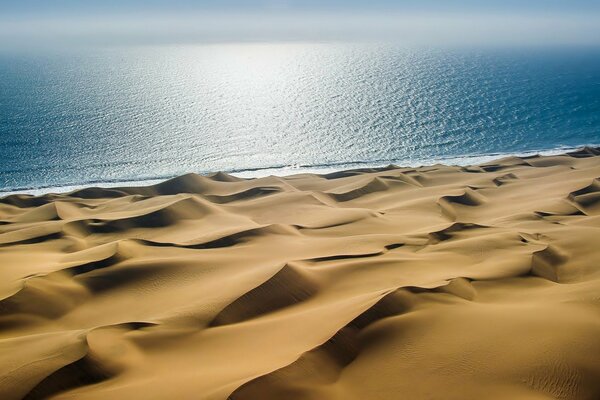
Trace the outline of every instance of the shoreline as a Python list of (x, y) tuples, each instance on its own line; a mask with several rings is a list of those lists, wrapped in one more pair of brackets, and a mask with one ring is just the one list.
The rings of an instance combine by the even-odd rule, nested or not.
[[(449, 166), (468, 166), (491, 162), (501, 158), (510, 157), (522, 157), (560, 155), (586, 148), (593, 148), (600, 147), (600, 144), (586, 144), (573, 147), (561, 147), (545, 150), (535, 150), (520, 152), (497, 153), (474, 155), (457, 156), (442, 158), (428, 162), (422, 161), (409, 162), (389, 160), (378, 162), (342, 162), (333, 164), (306, 166), (283, 166), (238, 170), (190, 172), (205, 176), (221, 172), (242, 178), (259, 178), (273, 175), (282, 177), (300, 174), (325, 174), (363, 168), (381, 168), (392, 165), (402, 168), (413, 168), (441, 164)], [(35, 187), (27, 187), (4, 189), (0, 189), (0, 199), (13, 195), (26, 195), (39, 196), (47, 194), (63, 194), (89, 187), (113, 188), (125, 186), (143, 187), (157, 184), (178, 177), (176, 176), (166, 176), (144, 179), (123, 179), (85, 182)]]

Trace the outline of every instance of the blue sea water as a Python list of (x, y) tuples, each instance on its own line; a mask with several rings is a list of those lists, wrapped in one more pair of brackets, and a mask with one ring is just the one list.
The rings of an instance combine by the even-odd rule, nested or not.
[(57, 190), (61, 187), (163, 179), (189, 172), (207, 173), (217, 171), (235, 172), (242, 175), (326, 170), (393, 163), (403, 165), (429, 164), (437, 162), (468, 163), (505, 154), (554, 151), (585, 145), (600, 145), (600, 48), (443, 49), (406, 48), (390, 45), (326, 43), (278, 43), (274, 44), (222, 44), (101, 48), (69, 51), (0, 52), (0, 192), (29, 191), (36, 189)]

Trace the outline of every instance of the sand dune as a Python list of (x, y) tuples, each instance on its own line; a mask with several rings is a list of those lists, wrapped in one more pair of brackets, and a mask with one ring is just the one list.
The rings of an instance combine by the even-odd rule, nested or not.
[(341, 400), (362, 399), (600, 399), (600, 149), (587, 148), (561, 156), (512, 157), (478, 166), (362, 169), (319, 175), (241, 179), (222, 173), (206, 176), (190, 174), (149, 187), (77, 190), (69, 194), (13, 195), (0, 199), (0, 399), (298, 399)]

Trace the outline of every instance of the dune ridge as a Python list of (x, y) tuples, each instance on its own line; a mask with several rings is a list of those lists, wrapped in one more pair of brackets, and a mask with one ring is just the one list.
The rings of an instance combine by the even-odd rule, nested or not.
[(189, 174), (148, 187), (84, 188), (67, 194), (11, 195), (0, 199), (0, 399), (15, 399), (293, 399), (559, 399), (596, 400), (600, 395), (600, 148), (586, 148), (559, 156), (511, 157), (470, 167), (436, 165), (417, 168), (386, 167), (344, 171), (323, 175), (304, 174), (244, 180), (221, 172), (208, 176)]

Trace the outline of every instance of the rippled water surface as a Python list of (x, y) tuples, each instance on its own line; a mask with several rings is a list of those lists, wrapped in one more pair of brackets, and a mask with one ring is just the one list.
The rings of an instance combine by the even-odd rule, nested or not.
[(322, 44), (264, 44), (140, 47), (37, 53), (0, 53), (0, 191), (78, 184), (166, 178), (188, 172), (262, 170), (289, 173), (291, 167), (327, 169), (366, 165), (430, 163), (443, 160), (468, 162), (470, 156), (538, 151), (600, 143), (600, 51), (596, 49), (445, 50), (409, 49), (386, 45)]

